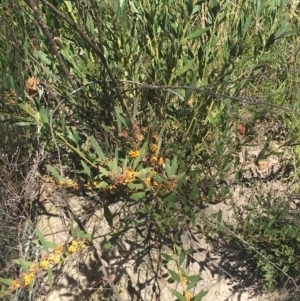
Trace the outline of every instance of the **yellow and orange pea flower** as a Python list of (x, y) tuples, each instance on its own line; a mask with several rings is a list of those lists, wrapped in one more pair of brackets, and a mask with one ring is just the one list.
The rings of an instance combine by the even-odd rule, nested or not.
[(151, 144), (150, 146), (150, 150), (153, 154), (154, 153), (156, 152), (158, 148), (156, 144)]
[(132, 158), (136, 158), (139, 157), (140, 153), (138, 150), (130, 150), (129, 152), (129, 156)]

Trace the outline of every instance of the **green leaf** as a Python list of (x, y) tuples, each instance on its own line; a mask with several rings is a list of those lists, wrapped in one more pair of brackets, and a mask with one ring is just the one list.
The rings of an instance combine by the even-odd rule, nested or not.
[(78, 144), (78, 141), (71, 130), (70, 131), (69, 127), (66, 127), (67, 134), (70, 140), (71, 140), (76, 144)]
[[(57, 246), (57, 244), (53, 242), (47, 241), (46, 242), (46, 243), (48, 247), (48, 248), (55, 249)], [(36, 245), (36, 246), (40, 246), (41, 244), (39, 240), (38, 239), (34, 239), (33, 241), (32, 239), (32, 243)]]
[(44, 64), (49, 65), (51, 64), (51, 61), (48, 59), (46, 54), (40, 51), (33, 51), (33, 55), (39, 60), (41, 60)]
[(180, 277), (175, 271), (168, 269), (168, 271), (170, 275), (172, 280), (176, 282), (180, 282)]
[(171, 289), (172, 293), (181, 301), (186, 301), (186, 299), (182, 294), (177, 291), (173, 289)]
[(82, 239), (86, 239), (91, 237), (91, 235), (82, 230), (78, 229), (76, 230), (74, 230), (74, 236), (75, 236)]
[(49, 124), (49, 113), (47, 109), (43, 107), (42, 108), (41, 106), (40, 111), (39, 113), (41, 118), (44, 123)]
[(285, 37), (291, 34), (290, 28), (292, 27), (288, 24), (288, 25), (283, 26), (280, 28), (278, 30), (275, 34), (274, 36), (275, 40), (277, 40)]
[(161, 253), (161, 255), (165, 260), (169, 262), (170, 261), (174, 260), (172, 256), (171, 256), (166, 253)]
[(53, 274), (50, 266), (48, 266), (48, 281), (50, 288), (51, 289), (53, 285)]
[(61, 180), (62, 179), (60, 175), (58, 173), (55, 168), (50, 165), (46, 165), (47, 170), (54, 176), (57, 181)]
[(190, 70), (191, 67), (194, 63), (196, 59), (197, 58), (195, 58), (191, 60), (179, 70), (175, 73), (175, 77), (181, 75)]
[(178, 183), (182, 183), (185, 179), (185, 177), (186, 173), (184, 172), (181, 173), (176, 176), (176, 180)]
[(113, 217), (108, 206), (106, 205), (104, 205), (104, 216), (106, 220), (111, 228), (113, 227)]
[(272, 226), (276, 221), (277, 220), (277, 216), (276, 215), (270, 220), (269, 221), (267, 225), (266, 225), (264, 233), (265, 235), (269, 233), (268, 231), (269, 231)]
[(179, 263), (178, 261), (179, 266), (181, 266), (185, 259), (185, 252), (181, 252), (179, 256)]
[(207, 291), (202, 290), (195, 296), (194, 297), (194, 301), (201, 301), (204, 296), (209, 292)]
[(209, 110), (208, 113), (208, 119), (211, 124), (216, 127), (216, 123), (214, 114)]
[(14, 262), (22, 267), (24, 271), (27, 271), (30, 266), (31, 266), (33, 262), (32, 261), (28, 261), (21, 259), (16, 259), (12, 261)]
[(49, 251), (47, 243), (44, 238), (44, 237), (42, 233), (38, 228), (37, 230), (37, 234), (40, 241), (43, 247), (47, 254), (49, 254)]
[(203, 28), (195, 31), (187, 36), (185, 40), (187, 40), (197, 38), (209, 30), (210, 30), (209, 26), (208, 28)]
[(140, 190), (144, 188), (144, 187), (142, 183), (138, 183), (132, 182), (127, 185), (127, 187), (131, 190), (135, 190), (133, 189)]
[(104, 168), (100, 166), (98, 168), (100, 172), (101, 177), (104, 176), (108, 177), (109, 175), (109, 171), (108, 171)]
[(93, 149), (97, 152), (96, 153), (101, 160), (105, 160), (106, 158), (106, 157), (103, 152), (99, 144), (93, 136), (91, 136), (90, 139)]
[(172, 162), (171, 169), (172, 176), (176, 174), (178, 166), (177, 157), (178, 156), (175, 156)]
[(148, 167), (140, 170), (136, 173), (136, 177), (143, 179), (143, 180), (146, 179), (149, 174), (153, 169), (152, 167)]
[(169, 178), (173, 175), (172, 172), (172, 170), (170, 164), (170, 160), (167, 158), (165, 161), (165, 170), (168, 177)]
[(187, 287), (187, 290), (189, 290), (193, 288), (202, 278), (201, 279), (201, 275), (194, 275), (190, 276), (187, 276), (187, 281), (188, 279), (189, 283)]
[(118, 163), (117, 158), (112, 158), (114, 159), (107, 162), (107, 166), (109, 167), (111, 171), (117, 174), (121, 173), (120, 172), (118, 165)]
[(19, 126), (25, 126), (34, 125), (37, 123), (33, 122), (31, 122), (27, 121), (29, 122), (23, 121), (22, 122), (18, 122), (14, 123), (14, 125)]
[(98, 189), (103, 188), (108, 186), (108, 183), (104, 181), (100, 182), (96, 187)]
[(0, 282), (6, 285), (10, 286), (14, 280), (15, 279), (5, 279), (0, 277)]
[(82, 160), (81, 159), (81, 163), (83, 167), (86, 174), (91, 178), (92, 178), (92, 174), (90, 169), (88, 165)]
[(144, 191), (142, 192), (133, 193), (132, 196), (131, 194), (129, 198), (135, 201), (137, 201), (141, 199), (145, 196), (146, 193)]

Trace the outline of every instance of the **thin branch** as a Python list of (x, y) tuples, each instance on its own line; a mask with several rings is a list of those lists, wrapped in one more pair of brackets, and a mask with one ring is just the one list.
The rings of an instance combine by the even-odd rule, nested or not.
[[(126, 106), (123, 99), (121, 95), (120, 86), (119, 88), (118, 82), (115, 78), (109, 66), (103, 53), (86, 35), (78, 26), (78, 25), (67, 17), (62, 13), (59, 10), (46, 0), (41, 0), (44, 4), (52, 10), (56, 15), (60, 17), (75, 30), (90, 47), (100, 59), (104, 67), (107, 72), (111, 82), (112, 82), (115, 87), (117, 91), (117, 96), (119, 101), (122, 106), (123, 110), (126, 110)], [(72, 88), (75, 89), (75, 87)], [(31, 1), (33, 0), (28, 0)]]
[(59, 49), (57, 45), (57, 43), (49, 30), (40, 13), (39, 8), (37, 3), (36, 3), (32, 0), (28, 0), (29, 5), (33, 11), (37, 21), (42, 30), (47, 38), (54, 53), (60, 65), (60, 66), (65, 74), (73, 89), (77, 88), (75, 83), (72, 78), (72, 77), (63, 60), (58, 50)]

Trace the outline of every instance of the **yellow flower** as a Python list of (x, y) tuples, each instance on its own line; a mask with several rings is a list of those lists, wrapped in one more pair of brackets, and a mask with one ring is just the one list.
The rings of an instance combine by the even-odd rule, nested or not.
[(162, 157), (161, 157), (158, 162), (158, 163), (160, 166), (164, 164), (164, 161)]
[(35, 275), (34, 277), (34, 273), (31, 272), (31, 273), (25, 275), (24, 278), (24, 286), (28, 286), (34, 279)]
[(148, 185), (150, 183), (151, 179), (150, 177), (147, 177), (144, 181), (145, 184)]
[(40, 267), (43, 268), (48, 268), (49, 265), (49, 261), (47, 260), (42, 260), (40, 263)]
[(152, 163), (156, 163), (158, 160), (159, 159), (155, 156), (152, 156), (150, 159), (150, 160)]
[(58, 256), (56, 256), (52, 254), (51, 256), (50, 254), (49, 261), (50, 262), (54, 264), (56, 264), (60, 262), (60, 257)]
[(76, 247), (72, 245), (68, 247), (68, 252), (71, 253), (76, 253), (77, 251), (77, 247)]
[(181, 279), (181, 283), (184, 285), (185, 285), (189, 282), (188, 281), (186, 277), (182, 277)]
[(126, 177), (124, 182), (127, 183), (128, 183), (132, 182), (135, 176), (136, 176), (136, 172), (128, 170), (126, 172), (125, 170), (125, 175)]
[(77, 252), (79, 243), (80, 242), (74, 241), (73, 240), (71, 246), (68, 247), (68, 251), (69, 253), (73, 253)]
[(86, 249), (88, 247), (84, 244), (85, 243), (81, 244), (81, 249)]
[(68, 186), (73, 186), (74, 184), (73, 180), (69, 179), (67, 179), (66, 184)]
[(129, 152), (129, 156), (132, 158), (137, 158), (140, 154), (138, 150), (130, 150)]
[(153, 181), (152, 185), (155, 186), (159, 186), (158, 182), (154, 181)]
[(190, 301), (193, 297), (193, 294), (189, 292), (186, 292), (185, 295), (185, 299), (186, 301)]
[(67, 183), (63, 180), (59, 180), (58, 183), (59, 185), (63, 186)]
[(154, 153), (155, 152), (156, 152), (158, 148), (157, 145), (153, 144), (151, 144), (150, 147), (150, 151)]

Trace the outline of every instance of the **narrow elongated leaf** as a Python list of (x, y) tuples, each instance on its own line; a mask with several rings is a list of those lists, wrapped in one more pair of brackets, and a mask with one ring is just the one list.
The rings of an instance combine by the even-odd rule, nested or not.
[(22, 266), (23, 270), (27, 271), (27, 269), (31, 266), (33, 262), (31, 261), (29, 261), (21, 259), (16, 259), (12, 261)]
[(47, 170), (54, 176), (57, 181), (61, 179), (61, 177), (58, 173), (56, 169), (50, 165), (46, 165)]
[(209, 28), (204, 28), (197, 30), (188, 35), (185, 40), (187, 40), (197, 38), (208, 31), (209, 30), (211, 29)]
[(92, 178), (92, 174), (90, 169), (88, 165), (82, 160), (81, 159), (81, 163), (83, 167), (86, 174), (91, 178)]
[(38, 229), (37, 230), (37, 234), (40, 241), (43, 247), (47, 254), (49, 254), (49, 251), (48, 246), (41, 231)]
[(172, 176), (176, 174), (178, 167), (177, 156), (175, 156), (172, 162), (171, 169)]
[(187, 290), (189, 290), (193, 288), (202, 278), (201, 279), (201, 275), (194, 275), (192, 276), (188, 276), (187, 278), (189, 282), (188, 287), (187, 285)]
[(66, 129), (69, 139), (71, 140), (76, 144), (77, 144), (76, 139), (73, 134), (71, 130), (70, 131), (69, 127), (66, 127)]
[(104, 216), (107, 222), (112, 229), (113, 226), (113, 217), (108, 206), (106, 205), (104, 205)]
[(186, 301), (186, 299), (182, 294), (177, 291), (173, 289), (171, 289), (172, 293), (181, 301)]
[(109, 171), (108, 171), (104, 168), (100, 166), (98, 167), (99, 169), (101, 177), (102, 176), (109, 176)]
[(167, 159), (165, 161), (165, 169), (166, 173), (169, 178), (172, 176), (172, 170), (170, 165), (170, 161), (171, 160)]
[(172, 256), (171, 256), (166, 253), (161, 253), (162, 256), (165, 260), (169, 262), (170, 261), (174, 260)]
[(208, 293), (208, 291), (202, 290), (194, 297), (194, 301), (201, 301), (204, 296)]
[(98, 156), (101, 160), (105, 160), (106, 157), (105, 156), (99, 144), (93, 136), (91, 136), (90, 141), (92, 145), (93, 148)]
[(43, 107), (42, 106), (39, 113), (41, 118), (44, 123), (49, 124), (49, 113), (47, 109)]
[(53, 275), (52, 270), (50, 266), (48, 266), (48, 279), (49, 287), (52, 288), (53, 284)]
[(170, 275), (172, 280), (178, 282), (180, 282), (180, 276), (175, 271), (168, 269), (168, 271)]
[(10, 286), (14, 280), (12, 279), (5, 279), (0, 277), (0, 282), (6, 285)]
[(179, 70), (175, 73), (175, 76), (177, 76), (181, 75), (190, 70), (191, 67), (194, 63), (196, 59), (197, 58), (195, 58), (191, 60)]

